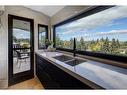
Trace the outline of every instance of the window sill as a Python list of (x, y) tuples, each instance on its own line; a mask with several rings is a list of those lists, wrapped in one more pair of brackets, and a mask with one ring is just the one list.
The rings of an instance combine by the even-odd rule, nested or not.
[[(97, 61), (102, 63), (111, 65), (124, 68), (127, 69), (127, 63), (114, 61), (112, 60), (105, 59), (91, 56), (89, 56), (81, 54), (76, 54), (76, 56), (83, 58), (88, 58), (86, 59)], [(64, 53), (66, 54), (73, 55), (73, 53), (65, 51), (59, 50), (56, 51)]]

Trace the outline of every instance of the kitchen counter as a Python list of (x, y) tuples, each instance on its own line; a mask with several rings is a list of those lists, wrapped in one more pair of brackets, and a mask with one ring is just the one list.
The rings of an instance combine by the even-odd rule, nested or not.
[[(92, 87), (93, 88), (98, 89), (96, 88), (113, 89), (127, 89), (127, 69), (122, 68), (106, 64), (105, 64), (98, 62), (86, 59), (87, 61), (82, 63), (75, 66), (71, 66), (53, 58), (53, 57), (63, 55), (63, 53), (55, 52), (51, 52), (37, 51), (36, 54), (37, 54), (43, 58), (51, 62), (58, 67), (68, 73), (75, 77), (86, 84)], [(64, 55), (66, 55), (65, 53)]]

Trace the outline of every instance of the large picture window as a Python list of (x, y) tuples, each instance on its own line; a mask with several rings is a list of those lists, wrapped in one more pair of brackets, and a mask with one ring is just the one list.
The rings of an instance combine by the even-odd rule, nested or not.
[(60, 48), (73, 49), (73, 39), (76, 38), (76, 46), (77, 50), (82, 51), (87, 51), (92, 53), (107, 54), (115, 56), (118, 56), (127, 57), (127, 6), (115, 6), (110, 8), (109, 8), (99, 12), (97, 12), (88, 16), (82, 17), (64, 24), (59, 25), (55, 26), (55, 38), (56, 48)]
[(46, 48), (45, 41), (47, 38), (48, 40), (48, 26), (44, 25), (38, 24), (38, 47), (39, 49), (43, 49)]

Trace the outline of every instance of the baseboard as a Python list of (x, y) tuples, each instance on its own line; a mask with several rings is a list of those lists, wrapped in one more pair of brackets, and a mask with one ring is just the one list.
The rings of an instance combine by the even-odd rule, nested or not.
[(0, 80), (0, 89), (4, 89), (8, 88), (8, 80)]

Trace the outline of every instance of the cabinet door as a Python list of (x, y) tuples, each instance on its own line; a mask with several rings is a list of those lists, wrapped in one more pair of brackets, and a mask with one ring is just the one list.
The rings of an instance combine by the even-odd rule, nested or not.
[(47, 66), (48, 65), (45, 69), (45, 73), (46, 71), (52, 79), (54, 81), (58, 84), (59, 84), (61, 89), (90, 89), (92, 88), (87, 85), (83, 83), (69, 74), (57, 67), (51, 63), (47, 62)]
[(70, 89), (74, 88), (73, 83), (74, 78), (70, 75), (65, 72), (51, 63), (46, 62), (49, 63), (46, 65), (49, 65), (45, 68), (45, 72), (47, 72), (52, 79), (54, 81), (58, 84), (59, 84), (61, 89), (69, 89), (70, 87)]
[(42, 59), (41, 57), (37, 55), (37, 64), (39, 64), (44, 70), (46, 68), (47, 64), (47, 63), (44, 59), (43, 61), (43, 57)]
[(37, 61), (36, 66), (36, 74), (39, 79), (44, 87), (44, 88), (49, 89), (56, 89), (60, 88), (59, 85), (60, 84), (58, 84), (54, 81), (53, 81), (52, 77), (47, 73), (49, 72), (45, 72), (45, 68), (47, 67), (48, 69), (48, 65), (49, 63), (47, 61), (42, 58), (38, 56), (36, 56), (36, 61), (37, 59), (36, 63)]
[[(91, 88), (80, 81), (69, 74), (65, 72), (56, 66), (44, 59), (40, 57), (40, 59), (38, 59), (42, 61), (39, 61), (39, 64), (37, 62), (36, 73), (42, 84), (46, 89), (91, 89)], [(44, 63), (44, 67), (43, 65)]]
[(40, 72), (39, 70), (39, 78), (41, 82), (44, 87), (44, 88), (49, 89), (54, 89), (59, 88), (59, 85), (54, 81), (52, 79), (48, 73), (46, 72)]

